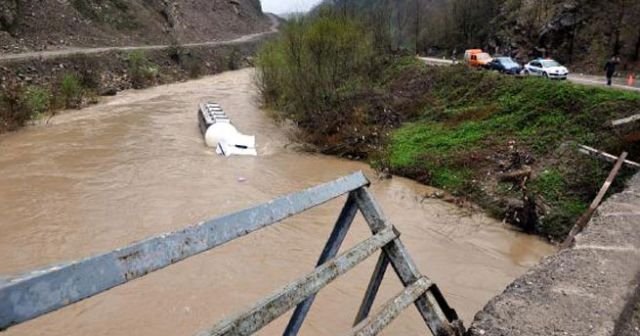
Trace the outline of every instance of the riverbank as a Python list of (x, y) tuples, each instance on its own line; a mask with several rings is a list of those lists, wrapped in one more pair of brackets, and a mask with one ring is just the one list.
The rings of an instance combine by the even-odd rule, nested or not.
[(575, 247), (563, 251), (546, 259), (510, 285), (502, 294), (491, 300), (483, 310), (477, 314), (468, 332), (468, 336), (537, 335), (572, 335), (627, 336), (638, 335), (640, 324), (638, 305), (640, 285), (640, 265), (637, 261), (640, 254), (640, 236), (637, 226), (640, 220), (640, 173), (629, 181), (629, 186), (625, 191), (613, 196), (601, 206), (585, 231), (576, 237)]
[(163, 46), (91, 49), (74, 53), (65, 52), (48, 54), (39, 58), (29, 57), (11, 58), (0, 61), (0, 133), (18, 129), (31, 120), (46, 119), (61, 109), (80, 108), (97, 103), (99, 96), (111, 96), (121, 91), (132, 88), (137, 89), (193, 79), (254, 65), (252, 59), (259, 47), (277, 33), (277, 19), (272, 17), (273, 25), (270, 31), (245, 36), (232, 41)]
[[(461, 66), (449, 68), (409, 65), (388, 86), (391, 92), (402, 92), (405, 98), (416, 103), (415, 116), (390, 132), (376, 164), (398, 174), (410, 177), (470, 199), (494, 215), (531, 232), (540, 234), (550, 239), (562, 239), (596, 194), (612, 166), (579, 153), (575, 145), (584, 144), (614, 153), (630, 151), (632, 157), (637, 157), (638, 148), (633, 139), (625, 139), (625, 133), (605, 126), (608, 121), (632, 115), (640, 108), (640, 94), (588, 87), (562, 82), (554, 82), (536, 78), (515, 78), (492, 73), (474, 71)], [(627, 170), (614, 183), (614, 190), (620, 190), (632, 170)]]
[[(622, 130), (606, 127), (608, 121), (633, 115), (640, 109), (640, 95), (636, 93), (550, 81), (539, 78), (518, 78), (468, 69), (462, 66), (444, 67), (428, 66), (412, 57), (391, 57), (384, 58), (377, 66), (383, 70), (369, 82), (358, 80), (340, 89), (342, 96), (324, 109), (330, 112), (311, 111), (305, 115), (282, 113), (280, 117), (291, 118), (301, 126), (304, 139), (313, 144), (318, 151), (350, 158), (369, 160), (376, 169), (410, 178), (445, 190), (453, 197), (446, 197), (453, 202), (477, 204), (493, 216), (553, 241), (562, 240), (577, 219), (586, 209), (607, 176), (611, 165), (580, 153), (575, 145), (582, 144), (613, 153), (629, 152), (633, 160), (640, 152), (634, 137)], [(612, 192), (621, 190), (625, 180), (634, 172), (625, 169), (613, 186)], [(280, 105), (277, 98), (266, 97), (265, 102), (289, 110), (292, 105)], [(317, 119), (314, 115), (323, 115), (326, 119)]]

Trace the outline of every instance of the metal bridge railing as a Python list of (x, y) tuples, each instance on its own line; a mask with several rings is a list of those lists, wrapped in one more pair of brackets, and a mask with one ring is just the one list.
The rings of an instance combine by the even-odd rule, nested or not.
[[(34, 272), (0, 283), (0, 330), (26, 321), (100, 293), (197, 254), (211, 249), (346, 194), (348, 198), (338, 218), (314, 271), (282, 288), (251, 307), (246, 311), (224, 320), (197, 335), (251, 335), (291, 309), (297, 307), (283, 335), (297, 335), (318, 291), (377, 251), (382, 250), (351, 331), (348, 335), (376, 335), (411, 304), (415, 305), (433, 335), (460, 335), (464, 329), (455, 311), (450, 308), (436, 285), (420, 273), (401, 241), (399, 232), (390, 224), (368, 190), (369, 181), (359, 172), (300, 192), (284, 196), (249, 209), (201, 223), (179, 231), (158, 236), (100, 255)], [(406, 289), (386, 303), (374, 316), (369, 315), (385, 272), (390, 263)], [(372, 236), (339, 256), (336, 256), (359, 209), (372, 231)]]

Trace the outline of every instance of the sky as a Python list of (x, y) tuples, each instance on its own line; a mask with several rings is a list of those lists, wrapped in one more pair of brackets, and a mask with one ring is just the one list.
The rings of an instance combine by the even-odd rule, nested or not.
[(261, 0), (263, 9), (263, 11), (278, 14), (284, 13), (299, 12), (305, 12), (309, 10), (314, 6), (322, 0)]

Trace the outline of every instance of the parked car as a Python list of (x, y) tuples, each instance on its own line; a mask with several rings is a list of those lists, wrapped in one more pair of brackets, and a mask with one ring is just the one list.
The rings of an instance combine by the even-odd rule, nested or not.
[(467, 65), (471, 67), (486, 67), (487, 64), (492, 61), (492, 57), (487, 53), (482, 51), (482, 49), (470, 49), (465, 51), (464, 60)]
[(497, 57), (487, 64), (486, 67), (487, 69), (497, 71), (501, 73), (510, 74), (520, 74), (523, 68), (522, 66), (510, 57)]
[(525, 65), (524, 74), (531, 75), (540, 76), (551, 79), (555, 79), (566, 80), (569, 73), (568, 69), (556, 61), (551, 59), (537, 59), (532, 61)]

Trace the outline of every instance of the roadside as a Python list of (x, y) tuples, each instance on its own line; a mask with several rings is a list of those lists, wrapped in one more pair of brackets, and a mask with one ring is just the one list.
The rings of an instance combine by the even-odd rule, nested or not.
[[(593, 75), (579, 74), (569, 74), (568, 80), (575, 83), (585, 85), (606, 87), (606, 79), (604, 75), (600, 76)], [(627, 85), (626, 80), (622, 78), (614, 78), (614, 83), (612, 87), (617, 89), (621, 89), (640, 92), (640, 82), (635, 81), (633, 86)], [(428, 64), (433, 65), (453, 65), (452, 60), (438, 58), (426, 57), (417, 57), (421, 60)]]

